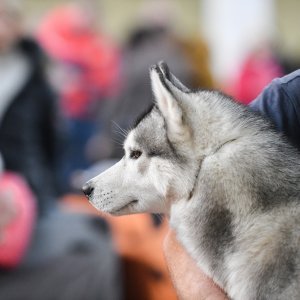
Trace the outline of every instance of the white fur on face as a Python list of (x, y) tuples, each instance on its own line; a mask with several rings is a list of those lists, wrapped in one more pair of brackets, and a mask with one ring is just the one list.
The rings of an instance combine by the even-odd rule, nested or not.
[[(165, 130), (163, 124), (158, 124), (158, 115), (162, 114), (167, 126), (167, 135), (171, 142), (176, 142), (176, 143), (183, 155), (191, 156), (191, 147), (187, 140), (190, 136), (190, 132), (188, 126), (183, 123), (182, 112), (180, 105), (170, 92), (166, 88), (162, 83), (157, 73), (152, 71), (151, 76), (152, 84), (159, 108), (160, 114), (156, 112), (152, 112), (141, 125), (131, 131), (127, 137), (124, 145), (125, 155), (122, 160), (105, 172), (96, 177), (89, 182), (94, 188), (93, 192), (90, 198), (91, 203), (98, 209), (111, 214), (118, 215), (147, 212), (158, 213), (169, 213), (171, 203), (184, 198), (188, 198), (193, 186), (195, 178), (195, 166), (180, 162), (178, 158), (172, 157), (161, 157), (157, 155), (152, 156), (145, 152), (150, 150), (148, 145), (143, 145), (145, 143), (137, 142), (139, 136), (144, 136), (151, 145), (151, 139), (156, 140), (160, 140), (163, 144), (163, 138), (167, 139), (163, 131)], [(139, 151), (143, 154), (136, 159), (130, 157), (131, 151)], [(159, 130), (148, 131), (155, 126), (161, 129)], [(156, 147), (160, 147), (161, 143), (157, 143)]]
[[(124, 145), (125, 155), (119, 162), (103, 173), (92, 179), (89, 183), (93, 186), (94, 190), (89, 200), (93, 206), (102, 211), (115, 215), (121, 215), (146, 212), (159, 213), (169, 213), (171, 203), (180, 199), (187, 197), (193, 184), (193, 172), (190, 167), (185, 169), (170, 160), (157, 157), (149, 157), (139, 147), (135, 141), (135, 129), (129, 133)], [(141, 156), (137, 159), (130, 158), (130, 152), (133, 150), (139, 150), (142, 152)]]
[(156, 168), (151, 167), (150, 159), (144, 153), (137, 159), (130, 158), (130, 151), (135, 150), (139, 150), (134, 140), (134, 132), (131, 132), (127, 138), (125, 144), (125, 155), (120, 161), (105, 172), (94, 178), (90, 182), (94, 188), (93, 194), (90, 198), (91, 204), (101, 211), (116, 215), (120, 215), (146, 212), (161, 213), (165, 211), (165, 204), (164, 200), (163, 189), (156, 187), (161, 187), (161, 182), (157, 181), (158, 176)]

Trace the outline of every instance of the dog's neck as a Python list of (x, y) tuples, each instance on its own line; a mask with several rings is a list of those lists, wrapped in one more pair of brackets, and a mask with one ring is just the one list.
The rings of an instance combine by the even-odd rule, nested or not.
[(188, 200), (189, 200), (193, 197), (194, 193), (196, 187), (198, 182), (198, 178), (201, 171), (202, 164), (205, 158), (209, 156), (214, 155), (221, 150), (224, 146), (237, 140), (238, 139), (232, 139), (224, 142), (220, 145), (215, 148), (216, 149), (212, 151), (211, 154), (205, 156), (198, 159), (198, 167), (195, 173), (195, 177), (193, 186), (189, 194)]

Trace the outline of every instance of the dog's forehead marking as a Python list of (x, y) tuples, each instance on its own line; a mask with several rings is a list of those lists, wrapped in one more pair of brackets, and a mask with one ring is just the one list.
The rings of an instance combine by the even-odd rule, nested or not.
[(153, 109), (150, 114), (147, 115), (139, 124), (135, 133), (135, 139), (138, 145), (147, 152), (148, 157), (158, 156), (163, 157), (167, 157), (171, 159), (175, 156), (174, 149), (168, 140), (166, 126), (165, 121), (162, 115), (158, 109)]
[(152, 105), (140, 116), (138, 118), (135, 122), (134, 126), (130, 132), (128, 134), (124, 142), (124, 148), (127, 149), (131, 148), (135, 148), (139, 146), (141, 147), (143, 143), (138, 143), (137, 135), (138, 136), (139, 136), (143, 134), (147, 137), (147, 126), (141, 126), (141, 124), (145, 123), (149, 117), (150, 118), (153, 114), (154, 116), (153, 120), (154, 119), (156, 118), (158, 114), (159, 114), (161, 118), (162, 118), (156, 106)]
[(140, 123), (141, 122), (149, 115), (150, 115), (153, 110), (158, 108), (154, 105), (156, 104), (151, 104), (153, 105), (149, 106), (149, 108), (145, 110), (145, 112), (140, 115), (134, 123), (133, 129), (137, 127)]
[(131, 130), (128, 135), (124, 143), (124, 148), (126, 151), (135, 150), (140, 150), (144, 152), (148, 157), (155, 157), (166, 158), (171, 161), (175, 160), (178, 162), (183, 162), (183, 158), (177, 153), (176, 148), (172, 144), (168, 138), (167, 131), (167, 126), (164, 118), (158, 108), (159, 107), (154, 106), (148, 113), (144, 114), (144, 118), (140, 119), (136, 127)]

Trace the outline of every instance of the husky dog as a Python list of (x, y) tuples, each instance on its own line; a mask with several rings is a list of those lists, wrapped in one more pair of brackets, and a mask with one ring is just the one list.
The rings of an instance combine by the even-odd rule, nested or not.
[(231, 98), (216, 91), (202, 91), (192, 92), (182, 84), (170, 73), (166, 64), (160, 63), (150, 69), (151, 82), (156, 102), (152, 109), (140, 119), (129, 133), (124, 143), (125, 155), (117, 164), (88, 182), (83, 189), (92, 204), (98, 209), (113, 215), (120, 215), (146, 212), (163, 213), (169, 216), (171, 225), (177, 233), (177, 237), (202, 270), (227, 292), (230, 298), (238, 300), (277, 299), (300, 299), (300, 155), (280, 134), (275, 132), (269, 122), (246, 107), (235, 102)]

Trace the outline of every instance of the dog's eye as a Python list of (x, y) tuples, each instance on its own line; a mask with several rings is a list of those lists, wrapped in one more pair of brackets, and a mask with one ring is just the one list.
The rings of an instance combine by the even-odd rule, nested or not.
[(142, 152), (138, 150), (134, 150), (130, 152), (130, 158), (133, 159), (138, 159), (142, 154)]

